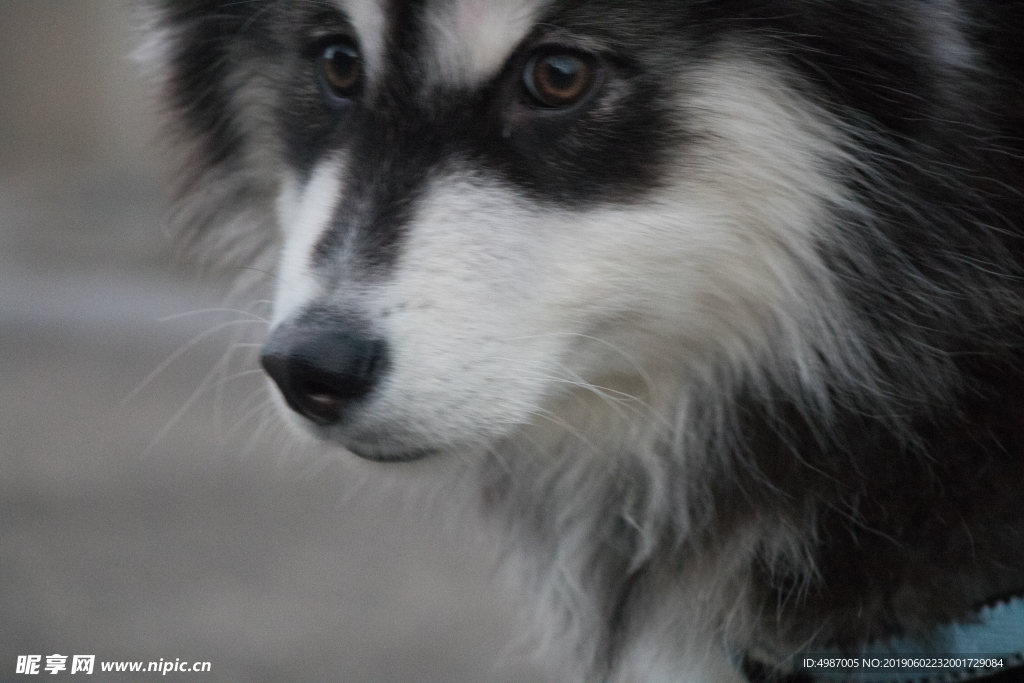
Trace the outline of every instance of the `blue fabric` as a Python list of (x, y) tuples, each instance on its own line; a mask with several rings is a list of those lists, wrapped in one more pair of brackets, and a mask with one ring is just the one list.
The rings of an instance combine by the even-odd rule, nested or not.
[[(920, 680), (940, 682), (947, 681), (962, 681), (989, 675), (1024, 664), (1024, 598), (1015, 598), (1006, 602), (982, 609), (970, 623), (954, 623), (937, 628), (929, 637), (920, 640), (901, 638), (870, 644), (855, 654), (858, 660), (875, 658), (959, 656), (977, 658), (1002, 658), (1003, 667), (984, 670), (969, 670), (965, 668), (905, 668), (867, 671), (852, 669), (841, 670), (816, 667), (803, 670), (819, 679), (863, 683), (886, 683), (892, 681)], [(815, 652), (811, 657), (850, 658), (850, 653), (828, 652)]]

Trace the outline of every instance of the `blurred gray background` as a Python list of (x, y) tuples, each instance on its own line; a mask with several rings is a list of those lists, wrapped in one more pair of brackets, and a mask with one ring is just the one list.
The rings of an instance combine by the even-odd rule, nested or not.
[[(232, 300), (238, 311), (219, 311), (230, 275), (203, 279), (175, 261), (161, 228), (165, 208), (151, 94), (130, 57), (136, 40), (130, 0), (0, 0), (0, 681), (26, 680), (14, 674), (17, 654), (95, 654), (98, 660), (210, 660), (213, 673), (160, 677), (167, 680), (393, 683), (538, 683), (549, 680), (516, 640), (525, 628), (494, 581), (483, 549), (463, 535), (440, 532), (433, 519), (376, 486), (357, 487), (359, 469), (339, 461), (340, 455), (299, 453), (265, 415), (263, 385), (253, 359), (266, 311), (258, 288)], [(97, 673), (79, 680), (155, 680), (158, 675)]]

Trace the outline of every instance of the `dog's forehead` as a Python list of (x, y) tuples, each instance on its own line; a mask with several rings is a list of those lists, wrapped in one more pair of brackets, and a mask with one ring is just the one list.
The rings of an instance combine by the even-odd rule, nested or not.
[(387, 12), (387, 0), (333, 0), (347, 17), (360, 41), (364, 61), (371, 79), (382, 71), (388, 27)]
[(509, 56), (533, 28), (541, 12), (552, 0), (422, 0), (418, 2), (403, 0), (333, 0), (347, 16), (359, 38), (371, 80), (383, 71), (389, 46), (409, 39), (395, 33), (412, 31), (420, 63), (424, 69), (423, 77), (427, 86), (470, 86), (484, 82), (498, 72)]
[(507, 58), (533, 27), (542, 8), (546, 4), (545, 0), (431, 0), (424, 6), (423, 19), (424, 40), (422, 49), (424, 61), (434, 67), (427, 76), (441, 85), (471, 86), (487, 80), (500, 70)]

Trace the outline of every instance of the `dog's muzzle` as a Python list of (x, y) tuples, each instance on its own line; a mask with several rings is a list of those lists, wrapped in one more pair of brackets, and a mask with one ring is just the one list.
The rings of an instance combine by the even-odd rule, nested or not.
[(268, 339), (261, 353), (261, 364), (280, 389), (289, 406), (298, 413), (318, 425), (329, 426), (341, 423), (353, 406), (368, 396), (379, 381), (386, 365), (387, 351), (385, 342), (337, 325), (334, 321), (330, 323), (304, 322), (284, 322)]

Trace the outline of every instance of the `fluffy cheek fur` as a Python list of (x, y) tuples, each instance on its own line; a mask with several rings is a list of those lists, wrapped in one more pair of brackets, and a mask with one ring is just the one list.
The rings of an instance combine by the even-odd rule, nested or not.
[(344, 160), (323, 161), (304, 189), (286, 181), (278, 211), (286, 237), (281, 269), (277, 321), (313, 301), (360, 312), (389, 343), (392, 365), (384, 383), (357, 415), (351, 435), (385, 435), (410, 447), (482, 446), (526, 423), (564, 424), (565, 397), (596, 397), (608, 405), (624, 399), (658, 407), (677, 399), (681, 386), (721, 381), (723, 367), (734, 380), (747, 379), (777, 359), (796, 360), (794, 371), (809, 380), (846, 321), (815, 247), (828, 229), (829, 210), (845, 200), (830, 171), (843, 163), (838, 138), (768, 70), (741, 59), (718, 59), (713, 66), (687, 75), (680, 112), (691, 133), (662, 187), (638, 203), (572, 210), (537, 204), (498, 179), (482, 175), (455, 160), (426, 187), (406, 231), (398, 264), (383, 279), (357, 278), (349, 254), (333, 254), (331, 275), (341, 283), (323, 290), (324, 274), (308, 271), (309, 252), (332, 218)]

